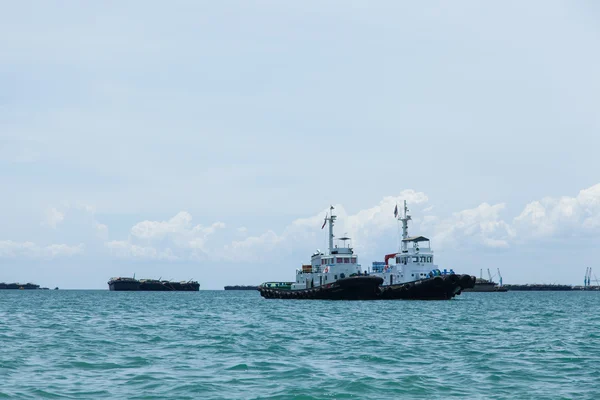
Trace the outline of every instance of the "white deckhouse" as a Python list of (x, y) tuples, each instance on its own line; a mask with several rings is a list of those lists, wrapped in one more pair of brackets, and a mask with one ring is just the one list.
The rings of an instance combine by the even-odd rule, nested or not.
[(327, 286), (338, 280), (352, 276), (361, 275), (361, 266), (358, 262), (358, 258), (349, 244), (350, 238), (346, 237), (342, 237), (338, 239), (342, 246), (334, 245), (334, 240), (333, 227), (337, 217), (333, 213), (334, 207), (331, 205), (329, 217), (326, 216), (323, 226), (327, 223), (329, 224), (329, 249), (328, 254), (324, 254), (318, 250), (311, 256), (311, 264), (303, 265), (301, 269), (296, 270), (296, 281), (292, 283), (291, 288), (293, 290), (308, 289), (323, 286)]
[(408, 209), (405, 200), (402, 214), (398, 214), (398, 220), (402, 222), (402, 238), (399, 252), (386, 255), (385, 262), (373, 262), (372, 271), (371, 275), (379, 276), (384, 279), (383, 286), (407, 283), (438, 275), (454, 274), (453, 270), (441, 272), (434, 263), (434, 256), (430, 244), (430, 240), (423, 236), (408, 237), (408, 221), (412, 219), (408, 213)]

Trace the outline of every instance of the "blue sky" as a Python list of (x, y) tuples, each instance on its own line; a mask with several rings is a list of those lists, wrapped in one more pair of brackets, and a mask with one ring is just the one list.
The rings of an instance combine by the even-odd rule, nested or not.
[(83, 3), (22, 1), (4, 5), (0, 20), (0, 206), (0, 281), (33, 281), (43, 285), (76, 288), (105, 288), (109, 276), (130, 275), (200, 280), (203, 288), (293, 278), (294, 270), (327, 240), (319, 225), (329, 204), (339, 204), (340, 230), (351, 233), (364, 266), (380, 258), (397, 244), (397, 229), (392, 216), (395, 203), (407, 198), (416, 219), (411, 231), (431, 237), (439, 266), (476, 274), (482, 268), (502, 269), (505, 282), (581, 282), (586, 266), (598, 267), (600, 228), (600, 112), (599, 6), (594, 2), (427, 2), (238, 2), (119, 2)]

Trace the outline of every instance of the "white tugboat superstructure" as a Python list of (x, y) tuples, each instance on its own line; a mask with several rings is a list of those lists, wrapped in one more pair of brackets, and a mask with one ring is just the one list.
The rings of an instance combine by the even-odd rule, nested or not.
[(387, 254), (384, 262), (373, 262), (371, 275), (379, 276), (383, 279), (382, 290), (382, 297), (392, 299), (449, 299), (460, 293), (463, 289), (473, 287), (475, 278), (468, 275), (456, 275), (452, 269), (441, 271), (434, 262), (434, 254), (428, 238), (423, 236), (408, 236), (408, 221), (413, 220), (409, 214), (406, 201), (404, 201), (402, 213), (397, 214), (397, 206), (394, 214), (402, 224), (402, 237), (400, 243), (400, 248), (398, 252)]
[(399, 252), (386, 255), (384, 263), (374, 263), (372, 274), (380, 276), (384, 279), (383, 286), (417, 281), (423, 279), (433, 276), (438, 272), (443, 275), (448, 274), (454, 274), (453, 269), (440, 271), (434, 261), (434, 255), (428, 238), (423, 236), (414, 236), (410, 237), (408, 234), (408, 221), (412, 220), (408, 212), (406, 201), (404, 201), (404, 205), (402, 213), (398, 215), (398, 219), (402, 224), (402, 238), (400, 242), (400, 248)]
[(325, 254), (318, 250), (311, 256), (311, 264), (306, 264), (296, 271), (296, 277), (295, 282), (267, 282), (260, 285), (259, 290), (264, 297), (271, 298), (305, 298), (336, 299), (375, 299), (379, 292), (378, 288), (382, 281), (381, 277), (369, 276), (366, 271), (361, 272), (361, 266), (358, 262), (358, 258), (349, 243), (350, 238), (345, 236), (338, 239), (342, 245), (334, 245), (334, 237), (333, 229), (337, 217), (333, 212), (335, 207), (331, 206), (322, 228), (327, 224), (329, 225), (329, 252)]
[(328, 224), (329, 228), (329, 245), (328, 254), (324, 254), (318, 250), (311, 256), (311, 265), (303, 265), (301, 269), (296, 270), (296, 281), (291, 285), (293, 290), (319, 287), (343, 278), (361, 274), (361, 266), (358, 262), (358, 257), (348, 243), (351, 239), (348, 237), (342, 237), (338, 239), (343, 245), (334, 245), (334, 237), (333, 229), (337, 216), (333, 214), (334, 207), (330, 206), (330, 214), (326, 217), (324, 222)]

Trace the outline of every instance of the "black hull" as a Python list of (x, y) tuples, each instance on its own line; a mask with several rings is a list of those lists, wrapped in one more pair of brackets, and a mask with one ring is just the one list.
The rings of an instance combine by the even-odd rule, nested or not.
[(475, 283), (475, 277), (467, 275), (453, 275), (443, 275), (408, 283), (381, 287), (380, 299), (385, 300), (393, 300), (397, 299), (408, 300), (449, 300), (458, 295), (464, 290), (473, 287)]
[(476, 285), (472, 288), (465, 289), (464, 292), (474, 292), (487, 293), (502, 292), (506, 292), (509, 290), (504, 287), (496, 286), (489, 288), (491, 287), (481, 287), (477, 284), (474, 284)]
[(334, 300), (448, 300), (458, 295), (465, 289), (472, 288), (475, 283), (475, 277), (467, 275), (444, 275), (398, 285), (380, 286), (383, 281), (381, 277), (367, 276), (360, 276), (341, 279), (330, 285), (309, 289), (297, 290), (281, 289), (262, 287), (258, 289), (263, 297), (271, 299), (309, 299)]
[(513, 284), (515, 285), (508, 285), (502, 286), (506, 289), (510, 291), (569, 291), (573, 290), (573, 287), (568, 285), (561, 285), (547, 284), (549, 285), (541, 284), (523, 285), (519, 285)]
[(179, 282), (157, 281), (140, 281), (127, 279), (129, 280), (112, 280), (108, 282), (110, 292), (111, 291), (199, 291), (200, 287), (199, 282)]
[(196, 282), (162, 282), (161, 284), (151, 283), (153, 284), (148, 284), (140, 283), (140, 291), (199, 291), (200, 285)]
[(39, 285), (29, 283), (25, 284), (13, 283), (0, 283), (0, 289), (15, 290), (34, 290), (41, 289)]
[(108, 283), (110, 292), (111, 291), (139, 291), (139, 286), (140, 286), (139, 282), (126, 282), (112, 281)]
[(242, 286), (238, 285), (233, 285), (235, 286), (224, 286), (224, 290), (258, 290), (258, 286), (252, 286), (246, 285)]
[(384, 282), (382, 278), (374, 276), (357, 276), (340, 279), (331, 284), (321, 286), (309, 289), (295, 290), (260, 287), (258, 289), (263, 297), (269, 299), (302, 299), (325, 300), (369, 300), (377, 298), (379, 291), (379, 285)]

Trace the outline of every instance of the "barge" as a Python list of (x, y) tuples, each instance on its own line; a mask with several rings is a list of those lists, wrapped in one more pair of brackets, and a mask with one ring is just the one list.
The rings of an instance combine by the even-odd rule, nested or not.
[(0, 282), (0, 290), (4, 289), (21, 290), (35, 290), (40, 289), (40, 285), (35, 284), (31, 283), (27, 283), (23, 284), (19, 283), (8, 283)]
[(224, 286), (224, 290), (258, 290), (258, 286), (246, 285), (235, 285), (231, 286)]
[(187, 281), (175, 282), (166, 280), (144, 279), (138, 279), (127, 277), (113, 277), (108, 282), (109, 290), (112, 291), (199, 291), (201, 285), (196, 281)]

